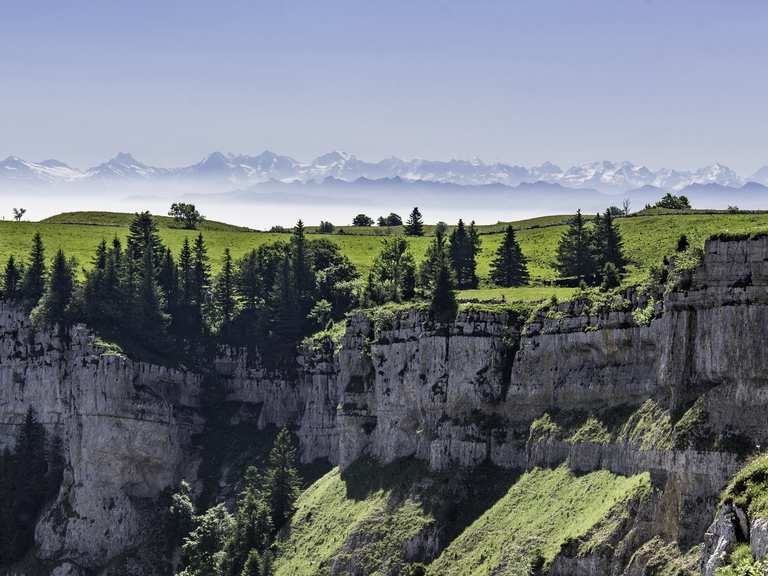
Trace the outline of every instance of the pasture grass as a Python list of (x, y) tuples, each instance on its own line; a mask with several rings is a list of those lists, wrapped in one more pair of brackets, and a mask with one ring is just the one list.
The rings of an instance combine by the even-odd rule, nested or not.
[[(738, 235), (758, 233), (768, 228), (768, 213), (695, 213), (638, 215), (616, 220), (623, 236), (626, 255), (630, 261), (624, 281), (628, 285), (644, 281), (651, 266), (661, 264), (664, 255), (673, 253), (680, 234), (686, 234), (692, 246), (701, 245), (705, 239), (715, 234)], [(528, 260), (532, 286), (507, 289), (493, 287), (488, 281), (490, 266), (506, 223), (479, 226), (483, 246), (476, 266), (481, 282), (480, 290), (460, 291), (459, 298), (485, 300), (533, 300), (549, 298), (553, 294), (562, 299), (570, 296), (570, 289), (541, 286), (556, 279), (558, 275), (555, 266), (557, 244), (566, 227), (567, 215), (534, 218), (511, 223), (518, 229), (517, 237)], [(40, 222), (22, 222), (0, 221), (0, 260), (4, 262), (11, 255), (24, 259), (28, 253), (33, 233), (39, 231), (43, 237), (49, 258), (61, 247), (70, 256), (75, 256), (82, 267), (89, 267), (95, 248), (102, 239), (110, 241), (115, 237), (125, 240), (132, 215), (106, 212), (76, 212), (57, 215)], [(199, 227), (206, 240), (214, 273), (220, 268), (224, 249), (228, 247), (235, 259), (259, 245), (280, 240), (288, 241), (291, 234), (263, 232), (216, 222), (205, 222)], [(382, 237), (367, 235), (378, 229), (352, 229), (349, 234), (311, 234), (310, 238), (326, 238), (339, 245), (364, 278), (381, 246)], [(161, 238), (175, 253), (179, 251), (185, 238), (193, 239), (199, 231), (182, 229), (170, 218), (162, 216), (158, 218)], [(407, 238), (416, 262), (421, 262), (432, 237)]]

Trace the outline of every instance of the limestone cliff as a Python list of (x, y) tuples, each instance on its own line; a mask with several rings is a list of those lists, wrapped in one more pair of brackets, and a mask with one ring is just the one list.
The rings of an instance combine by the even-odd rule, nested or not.
[[(469, 469), (483, 463), (518, 471), (566, 465), (578, 473), (603, 469), (626, 477), (649, 471), (654, 495), (637, 510), (637, 523), (625, 523), (615, 538), (626, 546), (619, 559), (606, 547), (588, 557), (564, 550), (554, 565), (560, 572), (589, 573), (592, 565), (641, 574), (647, 562), (645, 544), (655, 537), (685, 548), (702, 541), (717, 509), (719, 493), (743, 464), (745, 456), (768, 442), (768, 353), (762, 343), (768, 339), (768, 240), (707, 241), (702, 263), (684, 282), (685, 290), (635, 292), (599, 307), (581, 300), (543, 308), (529, 317), (516, 307), (468, 308), (449, 326), (435, 325), (419, 310), (353, 314), (339, 343), (327, 338), (307, 343), (301, 351), (297, 378), (263, 370), (257, 357), (240, 350), (222, 350), (210, 376), (227, 411), (227, 423), (250, 422), (258, 428), (287, 424), (296, 427), (303, 462), (326, 459), (345, 468), (364, 455), (385, 465), (408, 456), (425, 462), (432, 470)], [(34, 330), (20, 312), (0, 304), (0, 443), (8, 445), (28, 406), (34, 406), (44, 424), (65, 438), (67, 470), (61, 492), (38, 524), (36, 554), (47, 566), (96, 571), (132, 554), (145, 538), (153, 517), (147, 511), (163, 491), (185, 478), (196, 481), (201, 455), (194, 437), (207, 431), (201, 406), (204, 379), (196, 374), (132, 361), (100, 349), (87, 329), (75, 326), (64, 338)]]

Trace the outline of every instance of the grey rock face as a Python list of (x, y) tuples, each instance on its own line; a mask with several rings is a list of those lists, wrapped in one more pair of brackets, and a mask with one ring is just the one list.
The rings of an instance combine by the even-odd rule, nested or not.
[[(345, 467), (363, 455), (387, 463), (408, 455), (426, 461), (434, 470), (476, 466), (486, 460), (511, 469), (567, 464), (576, 471), (607, 469), (623, 475), (649, 471), (660, 494), (646, 532), (686, 543), (701, 540), (717, 504), (717, 495), (742, 463), (737, 447), (747, 451), (768, 440), (764, 418), (768, 405), (768, 285), (768, 239), (739, 242), (708, 241), (702, 266), (694, 273), (688, 291), (667, 294), (655, 304), (656, 318), (647, 326), (638, 326), (627, 310), (593, 315), (579, 303), (560, 305), (556, 315), (539, 315), (520, 332), (520, 322), (507, 312), (465, 311), (449, 326), (436, 326), (415, 310), (378, 323), (362, 314), (351, 317), (340, 345), (327, 340), (301, 350), (298, 380), (262, 369), (258, 356), (249, 358), (243, 350), (222, 349), (214, 365), (228, 405), (237, 407), (234, 419), (255, 421), (259, 427), (297, 425), (303, 462), (324, 458)], [(150, 519), (142, 506), (183, 477), (194, 481), (198, 457), (190, 439), (204, 427), (199, 407), (202, 378), (189, 372), (158, 367), (100, 353), (86, 329), (75, 326), (67, 343), (48, 333), (35, 332), (21, 313), (0, 303), (0, 447), (10, 444), (28, 406), (34, 406), (46, 427), (63, 435), (68, 467), (59, 497), (37, 527), (38, 555), (59, 565), (63, 574), (73, 566), (94, 569), (140, 545)], [(700, 426), (704, 438), (642, 447), (639, 440), (569, 442), (560, 437), (530, 438), (531, 422), (546, 412), (565, 411), (583, 415), (633, 412), (650, 398), (676, 419), (696, 402), (707, 418)], [(710, 570), (733, 542), (725, 516), (718, 516), (710, 530), (702, 567)], [(608, 559), (570, 558), (564, 565), (587, 574), (611, 563)], [(753, 549), (765, 554), (766, 527), (753, 520), (748, 527)], [(634, 305), (645, 306), (644, 296), (632, 295)]]
[(737, 541), (737, 534), (735, 522), (737, 522), (736, 515), (731, 506), (723, 506), (718, 512), (713, 522), (705, 533), (700, 568), (703, 576), (714, 576), (717, 569), (723, 565), (729, 552), (733, 549)]
[(762, 518), (759, 518), (752, 520), (750, 528), (750, 544), (753, 556), (759, 560), (765, 558), (768, 553), (768, 519)]
[(195, 457), (191, 445), (191, 435), (201, 429), (201, 421), (196, 410), (199, 379), (192, 374), (134, 362), (118, 356), (102, 354), (94, 345), (92, 335), (82, 327), (73, 327), (66, 342), (48, 333), (33, 330), (24, 315), (0, 302), (0, 445), (6, 446), (11, 444), (28, 408), (33, 407), (49, 432), (62, 435), (67, 466), (63, 483), (57, 499), (38, 524), (36, 534), (39, 558), (62, 562), (59, 572), (66, 573), (74, 565), (93, 568), (137, 545), (149, 519), (141, 510), (140, 501), (154, 498), (163, 490), (194, 474)]

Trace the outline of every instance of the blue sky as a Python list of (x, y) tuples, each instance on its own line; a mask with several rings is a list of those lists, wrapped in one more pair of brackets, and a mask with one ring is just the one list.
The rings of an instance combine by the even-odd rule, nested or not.
[(390, 155), (434, 158), (471, 157), (529, 164), (550, 160), (564, 165), (598, 159), (626, 159), (651, 165), (691, 168), (719, 160), (746, 174), (768, 162), (768, 83), (767, 3), (755, 0), (457, 1), (305, 1), (241, 2), (68, 0), (0, 3), (0, 156), (15, 154), (32, 159), (55, 157), (83, 168), (123, 149), (152, 164), (169, 165), (191, 163), (213, 150), (254, 153), (266, 148), (307, 159), (330, 149), (347, 150), (369, 160)]

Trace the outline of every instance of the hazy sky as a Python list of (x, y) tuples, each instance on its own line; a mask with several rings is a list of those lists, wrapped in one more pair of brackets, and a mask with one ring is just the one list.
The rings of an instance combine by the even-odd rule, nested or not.
[(627, 159), (653, 166), (695, 167), (719, 160), (746, 174), (768, 162), (768, 41), (768, 2), (757, 0), (687, 0), (363, 1), (204, 1), (32, 0), (0, 3), (0, 156), (15, 154), (32, 159), (55, 157), (83, 168), (125, 149), (150, 164), (169, 165), (192, 163), (212, 150), (254, 153), (266, 148), (307, 159), (330, 149), (347, 150), (369, 160), (389, 155), (436, 158), (471, 157), (529, 164), (550, 160), (564, 165), (596, 159)]

